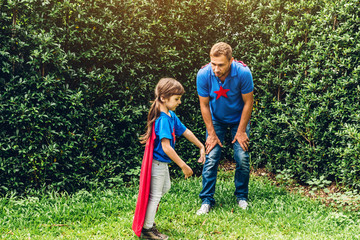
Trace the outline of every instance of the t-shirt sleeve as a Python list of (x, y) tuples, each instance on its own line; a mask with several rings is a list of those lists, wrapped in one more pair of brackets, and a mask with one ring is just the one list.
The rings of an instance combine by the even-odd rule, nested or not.
[(241, 91), (242, 94), (246, 94), (252, 92), (254, 89), (254, 87), (252, 75), (250, 70), (247, 66), (242, 74), (242, 78)]
[(197, 80), (196, 78), (197, 86), (197, 91), (199, 96), (204, 97), (209, 97), (209, 89), (207, 75), (203, 72), (205, 71), (200, 70), (197, 75)]
[(160, 140), (164, 138), (172, 140), (172, 132), (171, 125), (170, 121), (166, 118), (160, 118), (158, 122), (158, 128), (157, 126), (159, 139)]
[(176, 136), (180, 136), (184, 133), (187, 128), (185, 126), (175, 114), (174, 113), (175, 127), (175, 134)]

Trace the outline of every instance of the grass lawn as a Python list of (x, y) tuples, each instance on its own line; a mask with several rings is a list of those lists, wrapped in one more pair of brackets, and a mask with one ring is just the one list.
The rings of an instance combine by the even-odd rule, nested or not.
[[(320, 203), (297, 194), (288, 193), (285, 189), (273, 186), (267, 178), (261, 177), (251, 177), (250, 182), (249, 209), (244, 211), (237, 207), (234, 195), (233, 172), (225, 172), (221, 171), (218, 178), (216, 196), (217, 204), (208, 215), (198, 216), (195, 213), (201, 204), (198, 195), (201, 189), (201, 178), (193, 177), (187, 180), (173, 179), (171, 191), (163, 197), (156, 219), (157, 226), (162, 233), (169, 235), (171, 239), (308, 239), (360, 239), (360, 212), (346, 212), (327, 207)], [(52, 193), (35, 194), (31, 197), (21, 198), (9, 195), (5, 198), (0, 198), (0, 239), (138, 239), (131, 229), (132, 222), (137, 196), (138, 186), (107, 190), (80, 191), (71, 195)]]

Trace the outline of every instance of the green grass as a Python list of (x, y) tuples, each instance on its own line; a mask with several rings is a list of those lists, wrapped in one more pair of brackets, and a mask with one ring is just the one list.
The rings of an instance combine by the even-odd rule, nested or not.
[[(251, 178), (250, 185), (250, 207), (245, 212), (237, 207), (234, 195), (233, 173), (219, 172), (216, 194), (217, 204), (207, 216), (196, 216), (195, 212), (201, 205), (198, 195), (201, 189), (201, 178), (192, 178), (187, 180), (173, 179), (171, 191), (163, 197), (156, 219), (157, 224), (160, 231), (170, 236), (170, 239), (336, 239), (360, 239), (360, 212), (345, 212), (327, 207), (320, 203), (298, 195), (289, 193), (282, 188), (275, 187), (265, 178)], [(108, 190), (80, 191), (72, 195), (49, 193), (36, 194), (32, 197), (21, 198), (10, 195), (4, 198), (0, 198), (0, 239), (138, 239), (131, 230), (138, 186), (124, 188)]]

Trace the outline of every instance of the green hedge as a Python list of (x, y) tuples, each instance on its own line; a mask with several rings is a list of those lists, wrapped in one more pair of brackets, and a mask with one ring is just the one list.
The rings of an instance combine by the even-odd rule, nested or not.
[[(255, 117), (256, 130), (255, 142), (254, 163), (265, 166), (272, 171), (289, 169), (300, 181), (306, 182), (310, 179), (323, 177), (360, 188), (360, 170), (359, 166), (360, 156), (359, 120), (360, 108), (359, 65), (360, 61), (359, 28), (360, 27), (358, 1), (326, 1), (302, 2), (298, 4), (280, 5), (265, 8), (268, 16), (266, 24), (261, 23), (258, 29), (268, 38), (267, 44), (262, 47), (260, 54), (253, 53), (254, 59), (252, 63), (258, 67), (257, 71), (258, 87)], [(275, 28), (268, 29), (267, 25), (271, 24), (270, 19), (274, 19), (273, 24)]]
[[(182, 82), (186, 91), (177, 113), (182, 121), (201, 139), (205, 139), (205, 129), (199, 109), (195, 81), (197, 70), (209, 61), (208, 54), (210, 48), (216, 41), (225, 41), (234, 47), (234, 57), (243, 61), (252, 69), (255, 86), (255, 102), (252, 120), (251, 145), (252, 164), (255, 168), (264, 166), (271, 171), (288, 170), (302, 182), (322, 176), (358, 188), (360, 187), (359, 168), (360, 139), (359, 112), (360, 89), (359, 84), (359, 10), (357, 1), (280, 1), (260, 0), (256, 1), (214, 0), (111, 0), (84, 1), (76, 0), (55, 1), (1, 0), (0, 5), (0, 150), (0, 193), (15, 190), (21, 192), (46, 186), (60, 190), (73, 190), (100, 182), (109, 186), (120, 185), (139, 175), (143, 149), (137, 138), (144, 132), (146, 116), (155, 85), (161, 77), (170, 76)], [(198, 149), (180, 137), (177, 149), (182, 157), (189, 162), (198, 175), (202, 167), (197, 164)], [(224, 152), (224, 158), (232, 158), (231, 144), (227, 143)], [(174, 165), (171, 172), (176, 175), (182, 174)]]

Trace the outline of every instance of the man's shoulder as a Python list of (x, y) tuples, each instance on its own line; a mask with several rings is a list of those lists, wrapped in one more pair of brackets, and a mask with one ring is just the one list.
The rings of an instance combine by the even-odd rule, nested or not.
[(198, 74), (205, 74), (210, 72), (211, 68), (211, 64), (209, 63), (203, 66), (199, 69)]
[(238, 60), (234, 60), (233, 63), (233, 67), (234, 65), (238, 72), (239, 71), (250, 71), (249, 67), (248, 66), (248, 65), (243, 62)]
[(239, 66), (247, 67), (247, 64), (246, 64), (242, 61), (235, 59), (233, 60), (235, 63), (236, 64)]
[(197, 74), (197, 83), (200, 84), (204, 84), (210, 80), (211, 79), (211, 75), (212, 71), (211, 65), (210, 63), (200, 68), (200, 69)]
[(238, 60), (234, 60), (233, 63), (234, 68), (235, 66), (235, 72), (232, 74), (237, 74), (239, 76), (245, 76), (251, 74), (251, 72), (248, 66), (243, 62)]
[(200, 69), (204, 69), (205, 68), (210, 66), (208, 65), (212, 64), (210, 62), (206, 64), (201, 67)]

